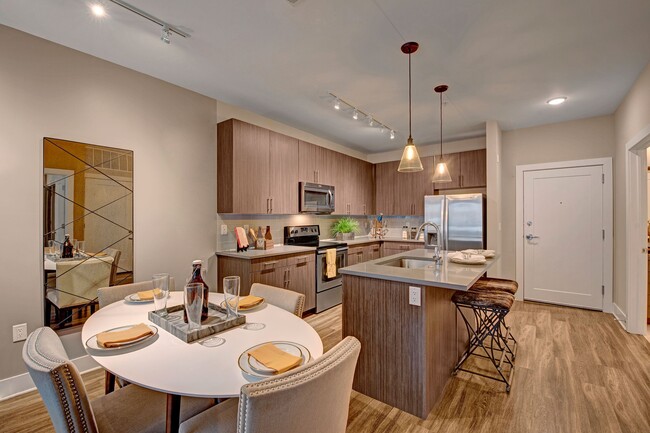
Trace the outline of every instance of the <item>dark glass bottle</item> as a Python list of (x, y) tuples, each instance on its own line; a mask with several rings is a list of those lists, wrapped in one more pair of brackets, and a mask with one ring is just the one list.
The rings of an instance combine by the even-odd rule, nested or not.
[(71, 243), (69, 234), (65, 234), (65, 240), (63, 244), (62, 249), (61, 258), (73, 258), (73, 248), (74, 250), (72, 243)]
[[(209, 288), (203, 279), (201, 274), (202, 264), (202, 260), (194, 260), (192, 274), (188, 283), (202, 283), (204, 287), (203, 294), (203, 303), (201, 317), (201, 322), (205, 321), (208, 317), (209, 293)], [(184, 322), (187, 323), (187, 313), (185, 309), (183, 314)]]

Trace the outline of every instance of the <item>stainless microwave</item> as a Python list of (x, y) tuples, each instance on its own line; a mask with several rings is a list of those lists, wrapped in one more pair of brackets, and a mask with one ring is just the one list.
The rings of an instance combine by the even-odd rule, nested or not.
[(329, 214), (335, 211), (335, 190), (334, 186), (324, 185), (306, 182), (300, 182), (299, 185), (300, 208), (299, 209), (301, 213)]

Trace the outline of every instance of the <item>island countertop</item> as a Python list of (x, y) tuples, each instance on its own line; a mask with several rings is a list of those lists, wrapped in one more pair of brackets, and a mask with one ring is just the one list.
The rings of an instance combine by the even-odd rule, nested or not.
[(438, 266), (434, 263), (424, 268), (405, 268), (383, 265), (383, 263), (390, 262), (400, 259), (432, 259), (434, 250), (420, 249), (413, 250), (353, 265), (340, 269), (341, 274), (392, 281), (466, 291), (498, 260), (499, 256), (489, 259), (482, 265), (468, 265), (453, 263), (448, 260), (448, 251), (442, 251), (443, 262)]

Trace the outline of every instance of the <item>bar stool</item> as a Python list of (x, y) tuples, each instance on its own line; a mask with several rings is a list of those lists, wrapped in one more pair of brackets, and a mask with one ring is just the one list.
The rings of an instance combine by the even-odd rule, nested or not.
[[(518, 289), (518, 283), (515, 281), (506, 279), (482, 277), (478, 280), (470, 287), (469, 291), (487, 291), (494, 290), (499, 292), (503, 292), (515, 295)], [(505, 346), (512, 356), (512, 360), (514, 360), (516, 356), (517, 341), (510, 331), (510, 327), (506, 325), (505, 319), (504, 319), (500, 331), (503, 338), (501, 339), (505, 344)]]
[[(458, 291), (451, 297), (464, 322), (468, 333), (469, 341), (468, 347), (464, 352), (451, 375), (456, 375), (458, 371), (463, 371), (478, 375), (505, 383), (507, 392), (510, 392), (512, 378), (514, 371), (514, 361), (516, 350), (516, 342), (513, 338), (513, 348), (508, 345), (511, 330), (505, 324), (504, 320), (514, 302), (514, 295), (506, 291), (493, 289), (475, 289), (471, 288), (468, 292)], [(489, 359), (498, 373), (497, 377), (462, 368), (464, 364), (471, 355)]]

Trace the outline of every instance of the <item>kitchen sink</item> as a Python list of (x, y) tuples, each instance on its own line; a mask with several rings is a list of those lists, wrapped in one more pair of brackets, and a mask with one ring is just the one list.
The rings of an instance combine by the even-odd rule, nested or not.
[(400, 259), (395, 259), (384, 262), (377, 263), (378, 265), (395, 267), (413, 269), (420, 269), (430, 267), (434, 267), (435, 263), (432, 259), (410, 258), (398, 258)]

